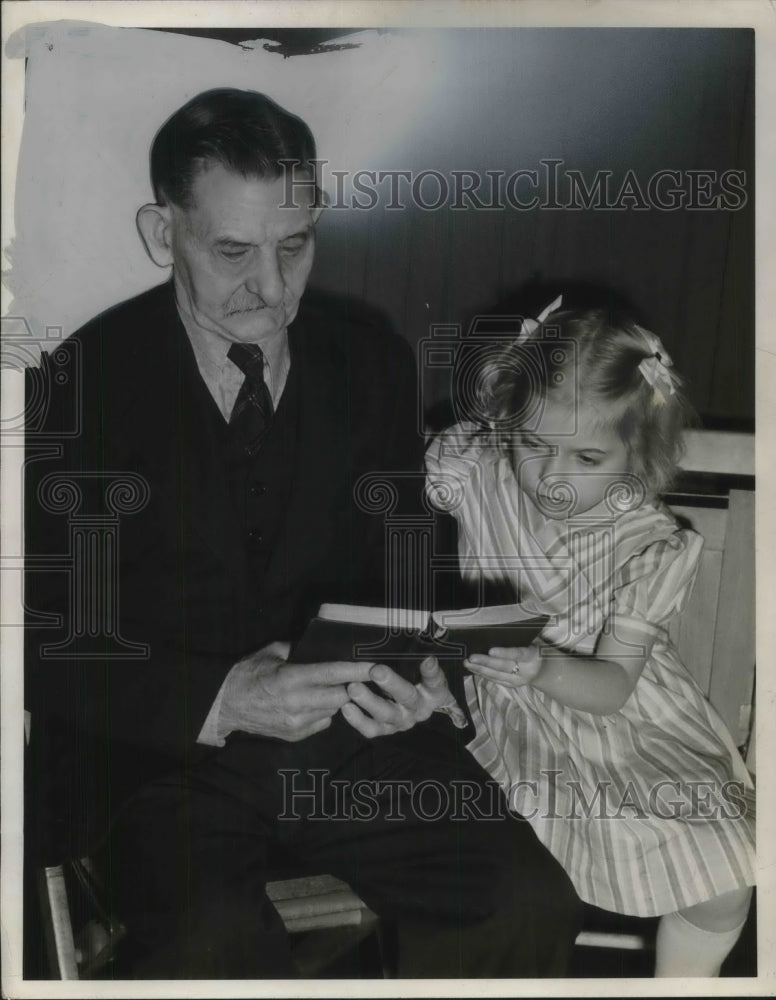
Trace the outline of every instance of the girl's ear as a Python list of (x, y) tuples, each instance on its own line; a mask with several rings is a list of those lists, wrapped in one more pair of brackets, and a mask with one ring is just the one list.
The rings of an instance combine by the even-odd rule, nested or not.
[(170, 266), (173, 262), (171, 231), (172, 227), (172, 219), (170, 207), (152, 203), (141, 206), (136, 217), (136, 224), (142, 240), (149, 256), (156, 265), (163, 268)]

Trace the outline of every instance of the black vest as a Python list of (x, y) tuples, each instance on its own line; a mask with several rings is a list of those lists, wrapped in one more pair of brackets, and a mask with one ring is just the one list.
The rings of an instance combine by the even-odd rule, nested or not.
[(246, 570), (245, 593), (245, 613), (249, 624), (261, 607), (265, 573), (278, 533), (282, 530), (290, 496), (296, 457), (299, 410), (298, 379), (293, 365), (270, 428), (258, 454), (251, 457), (236, 442), (227, 424), (220, 417), (219, 433), (223, 470), (240, 533), (245, 540)]

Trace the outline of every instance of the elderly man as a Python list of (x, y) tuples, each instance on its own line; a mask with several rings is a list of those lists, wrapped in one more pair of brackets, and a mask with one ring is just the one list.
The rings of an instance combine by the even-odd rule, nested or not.
[[(383, 520), (357, 504), (353, 491), (362, 475), (408, 473), (420, 469), (412, 354), (404, 340), (300, 302), (312, 267), (318, 206), (312, 134), (304, 123), (258, 93), (217, 89), (196, 97), (165, 122), (152, 144), (151, 171), (155, 200), (138, 211), (137, 226), (149, 255), (173, 279), (100, 315), (67, 341), (58, 366), (69, 378), (50, 381), (43, 437), (59, 446), (29, 463), (27, 523), (29, 556), (68, 551), (66, 519), (50, 497), (51, 475), (69, 477), (85, 492), (124, 474), (143, 496), (121, 521), (114, 576), (90, 583), (85, 602), (96, 617), (109, 587), (116, 611), (104, 636), (74, 622), (75, 587), (62, 572), (30, 573), (27, 602), (34, 612), (58, 612), (65, 632), (28, 628), (27, 681), (39, 743), (31, 780), (47, 780), (60, 805), (27, 821), (66, 842), (85, 833), (100, 848), (113, 903), (129, 930), (122, 967), (137, 978), (284, 977), (293, 973), (288, 941), (263, 888), (276, 859), (345, 878), (375, 911), (398, 925), (400, 974), (407, 976), (560, 975), (575, 932), (575, 898), (564, 875), (523, 823), (493, 809), (429, 815), (411, 807), (413, 789), (423, 782), (466, 784), (470, 795), (486, 790), (487, 776), (463, 749), (444, 677), (433, 661), (414, 685), (383, 665), (342, 662), (297, 665), (287, 662), (290, 647), (322, 601), (382, 602), (386, 591)], [(350, 791), (365, 780), (373, 781), (372, 809), (360, 813)], [(59, 435), (76, 405), (83, 419), (77, 436)]]

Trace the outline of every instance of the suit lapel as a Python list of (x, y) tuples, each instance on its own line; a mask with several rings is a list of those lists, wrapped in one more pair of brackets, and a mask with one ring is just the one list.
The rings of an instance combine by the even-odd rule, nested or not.
[(200, 375), (192, 347), (178, 314), (171, 285), (168, 295), (161, 297), (149, 320), (147, 354), (143, 363), (144, 373), (129, 389), (131, 397), (122, 417), (128, 439), (137, 440), (137, 427), (142, 427), (143, 448), (137, 459), (141, 470), (145, 469), (152, 489), (164, 489), (170, 494), (164, 500), (177, 508), (169, 515), (180, 520), (182, 529), (205, 544), (222, 560), (231, 560), (233, 565), (244, 557), (243, 544), (222, 468), (222, 460), (217, 421), (222, 418)]
[(220, 422), (223, 418), (202, 379), (188, 338), (179, 322), (180, 364), (180, 420), (180, 451), (182, 466), (181, 479), (186, 490), (183, 513), (192, 529), (224, 560), (231, 560), (233, 565), (244, 559), (244, 544), (234, 506), (229, 494), (223, 455), (225, 444), (218, 432)]
[(268, 589), (286, 586), (304, 576), (306, 570), (330, 541), (330, 530), (336, 519), (330, 512), (347, 500), (343, 493), (343, 484), (349, 484), (348, 409), (347, 374), (344, 358), (320, 329), (312, 329), (311, 323), (297, 320), (289, 330), (291, 365), (298, 378), (299, 411), (295, 462), (285, 519), (267, 568), (266, 585)]

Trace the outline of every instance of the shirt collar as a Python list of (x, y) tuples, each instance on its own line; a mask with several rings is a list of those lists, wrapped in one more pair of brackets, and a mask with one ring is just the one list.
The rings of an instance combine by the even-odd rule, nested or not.
[[(200, 373), (214, 380), (219, 380), (234, 367), (227, 355), (232, 343), (216, 332), (206, 329), (199, 325), (191, 314), (182, 309), (176, 300), (176, 307), (192, 346)], [(280, 335), (269, 340), (257, 342), (262, 349), (265, 359), (265, 366), (269, 368), (270, 378), (274, 382), (282, 378), (283, 372), (287, 370), (289, 362), (288, 334), (285, 328)]]

